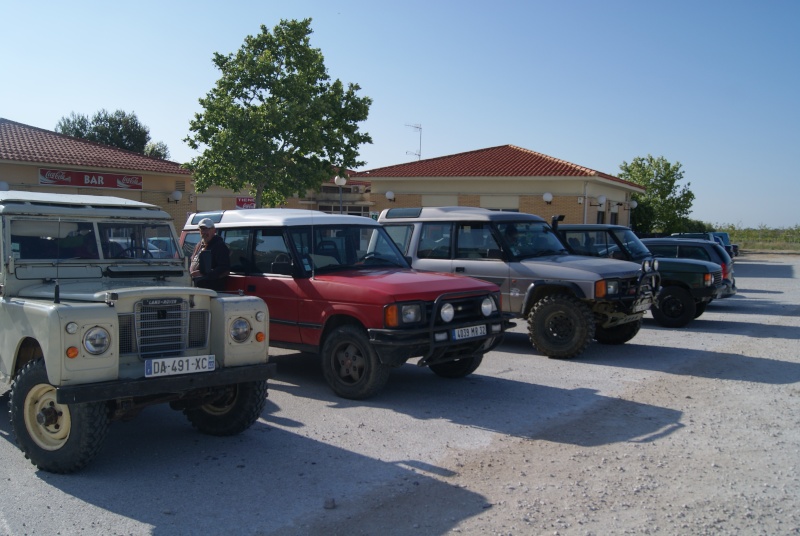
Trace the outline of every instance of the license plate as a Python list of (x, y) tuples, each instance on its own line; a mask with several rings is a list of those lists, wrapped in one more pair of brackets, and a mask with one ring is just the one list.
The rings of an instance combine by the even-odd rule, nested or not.
[(486, 334), (486, 325), (477, 325), (479, 326), (474, 326), (462, 328), (458, 328), (453, 330), (453, 340), (460, 340), (483, 336), (487, 335)]
[(150, 359), (145, 360), (145, 377), (154, 377), (205, 372), (215, 370), (215, 355), (205, 355), (203, 356), (179, 357), (168, 358)]

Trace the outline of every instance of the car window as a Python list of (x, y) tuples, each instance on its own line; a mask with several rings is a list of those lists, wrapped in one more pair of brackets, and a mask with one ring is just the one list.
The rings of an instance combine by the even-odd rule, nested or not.
[(252, 257), (250, 253), (249, 241), (249, 237), (251, 233), (251, 229), (227, 229), (220, 233), (230, 252), (230, 272), (248, 272), (252, 271)]
[(490, 230), (490, 225), (487, 223), (476, 223), (461, 223), (457, 225), (456, 238), (456, 258), (469, 258), (473, 259), (488, 258), (500, 258), (500, 249)]
[(521, 222), (510, 222), (497, 224), (497, 230), (502, 238), (505, 248), (515, 256), (522, 258), (551, 255), (565, 251), (563, 244), (549, 226), (542, 222), (519, 221)]
[(256, 234), (256, 238), (254, 246), (254, 255), (253, 260), (255, 271), (262, 273), (282, 273), (285, 269), (281, 270), (276, 267), (279, 265), (284, 266), (292, 262), (288, 247), (281, 229), (261, 229)]
[(651, 253), (656, 256), (668, 257), (673, 258), (677, 257), (677, 246), (670, 245), (666, 245), (646, 244)]
[(417, 250), (417, 256), (420, 258), (443, 259), (449, 259), (450, 255), (452, 239), (451, 232), (451, 225), (437, 222), (431, 223), (423, 223), (419, 243)]
[(711, 261), (710, 257), (708, 253), (704, 248), (697, 246), (680, 246), (680, 258), (686, 258), (693, 259)]

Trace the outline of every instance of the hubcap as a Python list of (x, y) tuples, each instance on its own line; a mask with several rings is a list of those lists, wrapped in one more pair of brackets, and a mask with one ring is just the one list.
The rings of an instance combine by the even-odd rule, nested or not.
[(38, 384), (26, 396), (24, 406), (24, 418), (26, 429), (35, 443), (44, 450), (53, 451), (60, 449), (68, 440), (71, 428), (71, 417), (68, 405), (61, 405), (56, 402), (56, 389), (48, 384)]

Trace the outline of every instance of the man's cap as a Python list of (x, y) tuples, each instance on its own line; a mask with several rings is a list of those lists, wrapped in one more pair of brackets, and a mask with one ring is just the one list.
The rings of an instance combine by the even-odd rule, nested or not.
[(213, 221), (209, 218), (204, 218), (199, 222), (198, 227), (201, 228), (214, 228), (215, 226)]

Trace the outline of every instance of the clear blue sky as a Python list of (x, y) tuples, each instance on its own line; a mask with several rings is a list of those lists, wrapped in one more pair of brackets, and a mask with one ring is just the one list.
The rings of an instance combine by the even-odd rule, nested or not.
[(419, 133), (408, 124), (422, 124), (422, 158), (430, 158), (509, 143), (616, 176), (623, 161), (650, 154), (683, 164), (684, 179), (696, 196), (691, 217), (714, 224), (735, 224), (747, 227), (795, 227), (800, 223), (800, 1), (602, 0), (503, 1), (434, 0), (374, 1), (325, 0), (74, 2), (0, 0), (0, 117), (52, 130), (60, 118), (74, 112), (91, 116), (100, 109), (134, 111), (153, 137), (168, 144), (173, 161), (184, 162), (195, 156), (185, 143), (189, 121), (219, 76), (211, 61), (213, 53), (232, 53), (263, 24), (271, 29), (282, 19), (312, 18), (312, 46), (322, 49), (330, 77), (358, 84), (374, 102), (363, 128), (375, 141), (360, 150), (367, 169), (412, 161), (419, 148)]

